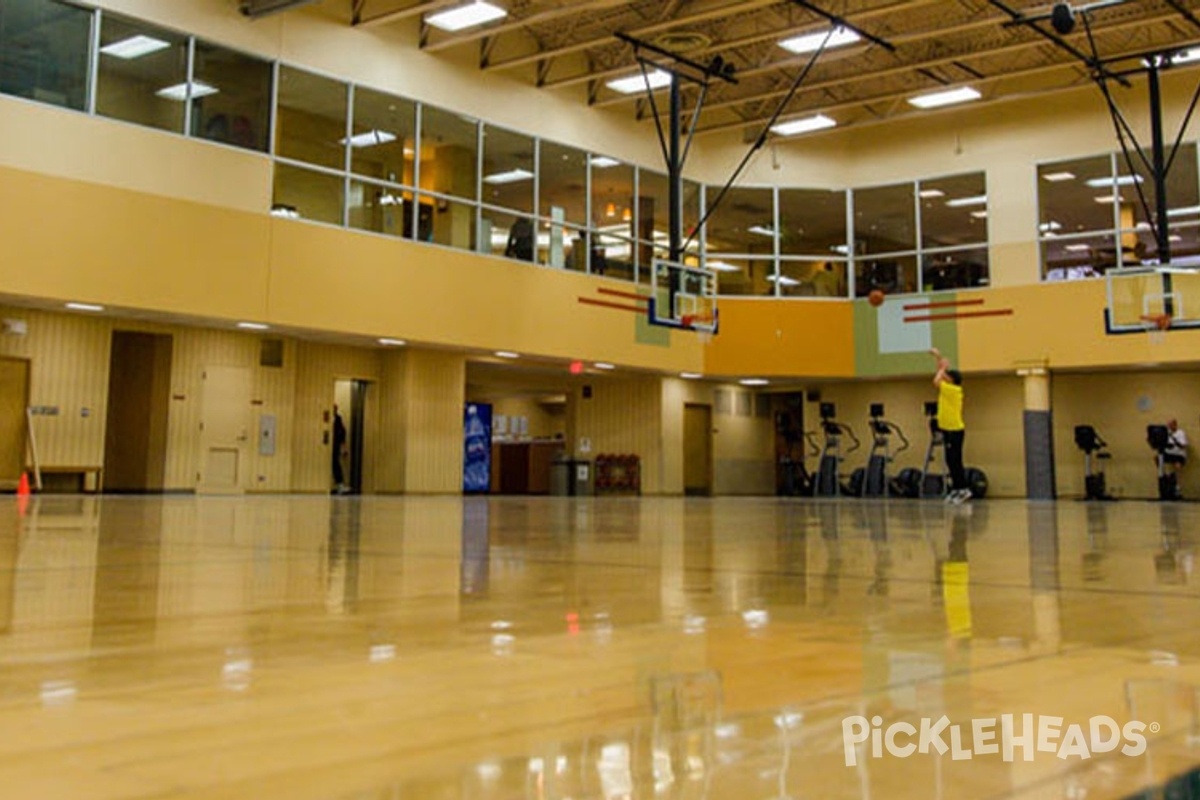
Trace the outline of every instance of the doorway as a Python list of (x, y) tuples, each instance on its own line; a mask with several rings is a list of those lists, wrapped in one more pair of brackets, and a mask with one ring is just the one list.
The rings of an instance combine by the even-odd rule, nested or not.
[(173, 336), (117, 330), (113, 332), (111, 344), (104, 459), (106, 492), (158, 492), (164, 489)]
[[(369, 381), (356, 379), (342, 379), (335, 382), (334, 393), (335, 415), (341, 416), (345, 430), (344, 448), (333, 447), (332, 460), (331, 489), (337, 493), (361, 494), (363, 490), (363, 471), (366, 424), (366, 410)], [(335, 439), (339, 438), (335, 428)]]
[(712, 492), (712, 443), (711, 406), (698, 404), (686, 404), (684, 408), (684, 424), (683, 428), (684, 494), (690, 496), (710, 496)]
[(197, 491), (204, 493), (241, 493), (244, 488), (243, 482), (246, 460), (246, 449), (249, 438), (250, 418), (251, 370), (245, 367), (209, 366), (202, 373), (201, 438), (202, 459), (199, 471)]
[(1, 357), (0, 362), (0, 486), (15, 489), (24, 470), (28, 443), (28, 409), (30, 361), (24, 359)]

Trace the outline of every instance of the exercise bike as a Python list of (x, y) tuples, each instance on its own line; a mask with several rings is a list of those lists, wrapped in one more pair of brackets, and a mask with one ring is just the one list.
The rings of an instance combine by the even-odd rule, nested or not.
[(1165, 501), (1178, 500), (1182, 499), (1178, 483), (1177, 473), (1167, 468), (1167, 451), (1171, 445), (1171, 437), (1169, 429), (1164, 425), (1148, 425), (1147, 430), (1147, 441), (1149, 445), (1156, 453), (1155, 457), (1158, 475), (1158, 487), (1159, 499)]
[(1117, 499), (1107, 492), (1105, 472), (1095, 462), (1112, 459), (1107, 449), (1108, 445), (1091, 425), (1077, 425), (1074, 430), (1074, 439), (1077, 446), (1084, 453), (1085, 465), (1085, 500), (1111, 501)]
[[(854, 487), (841, 485), (840, 469), (846, 455), (858, 449), (861, 445), (850, 426), (836, 421), (836, 407), (834, 403), (822, 402), (820, 406), (821, 427), (824, 437), (824, 445), (821, 452), (814, 495), (818, 497), (834, 497), (842, 495), (855, 495)], [(851, 444), (843, 454), (842, 445), (843, 437), (849, 437)]]
[[(872, 435), (872, 446), (863, 478), (861, 497), (877, 497), (904, 494), (896, 481), (890, 481), (888, 477), (888, 468), (898, 454), (908, 449), (910, 444), (900, 427), (884, 418), (884, 404), (875, 403), (870, 406), (869, 428)], [(899, 439), (901, 444), (895, 451), (891, 450), (891, 438), (894, 434)]]

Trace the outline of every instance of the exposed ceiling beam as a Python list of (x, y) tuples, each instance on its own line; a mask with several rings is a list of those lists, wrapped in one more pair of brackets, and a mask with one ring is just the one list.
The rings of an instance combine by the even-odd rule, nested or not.
[(613, 0), (590, 0), (586, 2), (577, 2), (558, 8), (548, 9), (520, 19), (512, 19), (500, 24), (485, 26), (477, 30), (457, 36), (449, 36), (428, 44), (423, 49), (427, 52), (437, 52), (448, 48), (486, 38), (495, 37), (508, 32), (519, 30), (531, 25), (549, 22), (561, 17), (584, 13), (592, 9), (614, 6)]
[[(687, 16), (636, 28), (625, 33), (636, 38), (645, 38), (655, 33), (690, 24), (737, 15), (775, 4), (778, 0), (746, 0), (736, 4), (712, 9)], [(487, 70), (496, 70), (509, 69), (542, 60), (620, 42), (613, 34), (603, 36), (490, 64)]]
[(356, 27), (369, 28), (388, 24), (453, 5), (461, 0), (429, 0), (407, 7), (365, 18), (353, 23)]

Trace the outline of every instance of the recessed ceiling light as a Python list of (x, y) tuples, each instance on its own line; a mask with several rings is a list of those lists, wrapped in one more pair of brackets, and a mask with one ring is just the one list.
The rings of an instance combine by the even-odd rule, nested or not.
[(609, 88), (619, 93), (626, 94), (631, 94), (643, 91), (648, 85), (650, 89), (662, 88), (670, 85), (672, 79), (670, 74), (660, 69), (656, 69), (646, 73), (613, 80), (606, 83)]
[(781, 136), (790, 136), (835, 127), (838, 122), (825, 115), (819, 114), (814, 116), (780, 123), (771, 127), (771, 131)]
[(520, 357), (518, 353), (507, 351), (496, 351), (494, 354), (496, 357), (508, 359), (516, 359)]
[(594, 364), (595, 368), (603, 370), (614, 370), (616, 366), (610, 363), (602, 362), (598, 362)]
[(66, 302), (65, 307), (72, 310), (94, 312), (99, 312), (104, 311), (104, 307), (101, 305), (77, 302)]
[(1071, 244), (1064, 247), (1065, 250), (1069, 252), (1085, 252), (1091, 250), (1091, 245), (1085, 244)]
[(161, 50), (170, 47), (170, 43), (156, 38), (144, 35), (137, 35), (115, 42), (100, 48), (100, 52), (108, 55), (127, 60), (135, 59)]
[(1171, 56), (1170, 60), (1172, 64), (1176, 65), (1193, 62), (1200, 59), (1200, 48), (1194, 48), (1181, 51)]
[(797, 54), (801, 54), (816, 51), (824, 44), (826, 49), (847, 45), (859, 41), (862, 37), (853, 30), (843, 27), (839, 27), (831, 31), (821, 31), (789, 38), (779, 42), (779, 46)]
[(717, 260), (715, 261), (708, 261), (706, 265), (708, 269), (719, 272), (736, 272), (741, 271), (741, 268), (723, 261)]
[(353, 147), (369, 147), (394, 142), (397, 138), (396, 134), (376, 129), (353, 135), (348, 138), (341, 138), (340, 143), (344, 145), (348, 142)]
[(927, 189), (919, 191), (919, 196), (923, 199), (931, 199), (944, 196), (944, 192), (942, 190), (934, 189)]
[(769, 380), (758, 378), (749, 378), (740, 380), (739, 383), (744, 386), (764, 386), (769, 384)]
[(614, 158), (606, 156), (592, 156), (589, 161), (592, 166), (601, 169), (613, 167), (619, 165), (621, 162)]
[[(162, 98), (182, 102), (188, 98), (188, 83), (184, 82), (157, 90), (156, 95)], [(219, 89), (200, 81), (191, 81), (191, 99), (203, 97), (218, 93)]]
[(390, 338), (378, 338), (378, 343), (385, 346), (404, 346), (408, 343), (404, 340)]
[(679, 374), (681, 378), (689, 380), (694, 380), (699, 379), (703, 377), (703, 375), (699, 373), (687, 372), (683, 372)]
[(1057, 171), (1059, 172), (1048, 173), (1042, 176), (1044, 180), (1052, 182), (1059, 182), (1076, 179), (1076, 175), (1068, 171)]
[(980, 210), (971, 212), (971, 217), (978, 219), (985, 219), (988, 215), (987, 211)]
[(953, 208), (966, 207), (978, 205), (985, 205), (988, 200), (987, 194), (968, 197), (956, 198), (946, 201), (945, 206)]
[(960, 87), (960, 88), (920, 95), (907, 99), (910, 104), (919, 108), (928, 109), (981, 99), (981, 93), (970, 87)]
[(770, 227), (762, 225), (753, 225), (747, 229), (749, 233), (770, 237), (774, 237), (776, 235), (774, 229)]
[(1129, 186), (1143, 183), (1144, 179), (1139, 175), (1119, 175), (1115, 177), (1096, 178), (1087, 180), (1086, 185), (1093, 188), (1101, 188)]
[(782, 286), (793, 286), (798, 285), (802, 282), (789, 276), (779, 276), (771, 275), (766, 277), (769, 282), (777, 282)]
[(242, 329), (251, 330), (268, 330), (270, 325), (254, 322), (238, 322), (237, 327)]
[(488, 184), (499, 185), (530, 180), (534, 177), (533, 173), (525, 169), (518, 168), (507, 171), (493, 174), (484, 177), (483, 181)]
[(507, 11), (483, 0), (478, 0), (469, 4), (426, 15), (424, 19), (425, 23), (442, 30), (454, 32), (490, 22), (507, 16)]

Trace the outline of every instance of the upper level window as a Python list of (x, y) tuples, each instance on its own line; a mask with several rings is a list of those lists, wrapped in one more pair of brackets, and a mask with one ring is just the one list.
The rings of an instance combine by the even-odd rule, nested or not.
[(185, 100), (191, 98), (192, 133), (199, 137), (236, 146), (265, 152), (268, 148), (272, 71), (270, 62), (200, 41), (196, 41), (192, 81), (175, 87), (171, 99)]
[(186, 84), (188, 49), (186, 37), (107, 13), (102, 16), (96, 106), (97, 113), (109, 117), (178, 133), (183, 133), (185, 104), (175, 97), (173, 88)]
[(457, 113), (425, 105), (421, 110), (421, 137), (420, 174), (421, 188), (439, 193), (472, 200), (477, 200), (478, 121)]
[(345, 83), (283, 65), (279, 72), (279, 80), (275, 152), (279, 156), (335, 169), (344, 170), (347, 144), (354, 147), (356, 139), (346, 137), (346, 126), (348, 87)]
[(529, 213), (533, 212), (535, 183), (534, 140), (530, 136), (485, 125), (483, 140), (483, 152), (482, 201), (487, 204)]
[(89, 41), (92, 13), (83, 9), (50, 0), (6, 0), (0, 8), (0, 92), (82, 111), (87, 105)]
[(416, 102), (363, 87), (355, 87), (352, 132), (350, 140), (351, 150), (351, 169), (356, 174), (396, 184), (413, 186), (416, 139)]

